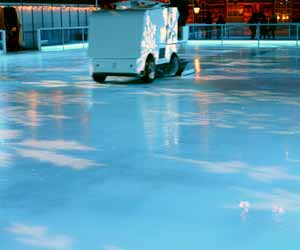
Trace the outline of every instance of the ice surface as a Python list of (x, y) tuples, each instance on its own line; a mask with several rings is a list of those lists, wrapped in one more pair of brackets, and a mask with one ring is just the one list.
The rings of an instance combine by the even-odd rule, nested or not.
[(59, 52), (9, 54), (0, 56), (0, 248), (6, 250), (154, 250), (192, 250), (197, 249), (218, 250), (223, 249), (238, 250), (295, 249), (299, 246), (300, 211), (300, 51), (292, 48), (250, 48), (221, 50), (217, 48), (204, 49), (196, 46), (188, 48), (187, 55), (195, 64), (195, 74), (181, 77), (157, 79), (153, 84), (144, 84), (137, 78), (108, 78), (107, 84), (95, 84), (89, 76), (89, 61), (84, 50)]

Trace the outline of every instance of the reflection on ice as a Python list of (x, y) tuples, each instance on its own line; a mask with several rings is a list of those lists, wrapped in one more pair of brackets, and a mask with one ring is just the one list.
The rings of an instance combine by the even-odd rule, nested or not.
[(66, 167), (77, 170), (83, 170), (91, 167), (98, 166), (106, 166), (103, 164), (97, 163), (91, 160), (65, 155), (63, 154), (50, 151), (30, 149), (16, 148), (17, 153), (21, 156), (27, 158), (31, 158), (37, 160), (41, 162), (51, 163), (52, 164), (59, 167)]
[(242, 210), (241, 216), (244, 218), (245, 218), (245, 216), (249, 213), (250, 203), (247, 201), (241, 201), (239, 204), (239, 206)]
[(259, 210), (272, 212), (278, 214), (282, 214), (286, 212), (300, 212), (300, 193), (295, 193), (282, 189), (273, 189), (269, 192), (260, 191), (258, 190), (254, 190), (243, 188), (233, 188), (240, 193), (245, 197), (252, 200), (251, 205), (251, 209), (255, 210)]
[(243, 162), (237, 161), (210, 161), (196, 160), (188, 158), (174, 156), (158, 155), (155, 156), (161, 159), (170, 160), (187, 164), (195, 165), (204, 171), (215, 174), (243, 174), (254, 180), (262, 182), (281, 181), (283, 180), (288, 181), (300, 181), (300, 176), (295, 174), (289, 173), (283, 167), (273, 166), (263, 166), (259, 165), (257, 166), (253, 166)]
[(70, 236), (66, 235), (52, 234), (48, 232), (48, 228), (43, 226), (31, 226), (23, 224), (15, 223), (4, 229), (8, 232), (14, 235), (16, 240), (22, 244), (29, 246), (34, 247), (45, 250), (51, 249), (56, 250), (66, 250), (70, 249), (73, 243), (73, 239)]
[(64, 81), (54, 80), (44, 80), (46, 81), (41, 81), (39, 86), (42, 86), (48, 88), (64, 87), (68, 86), (68, 83)]
[[(96, 248), (100, 250), (135, 250), (139, 248), (136, 237), (138, 231), (143, 250), (167, 248), (172, 250), (193, 249), (199, 245), (199, 235), (206, 235), (200, 239), (204, 249), (217, 250), (221, 248), (235, 250), (246, 248), (261, 250), (275, 246), (279, 249), (294, 249), (296, 245), (289, 242), (298, 242), (298, 231), (297, 217), (300, 213), (300, 197), (299, 152), (300, 122), (299, 73), (299, 61), (293, 54), (299, 55), (299, 50), (290, 51), (272, 50), (273, 57), (265, 51), (209, 50), (199, 48), (188, 55), (199, 73), (199, 80), (187, 77), (169, 77), (158, 79), (152, 84), (140, 84), (139, 79), (110, 77), (105, 85), (95, 84), (89, 75), (87, 56), (81, 51), (72, 51), (61, 53), (30, 53), (9, 55), (0, 57), (1, 84), (0, 103), (0, 213), (2, 220), (2, 232), (0, 238), (0, 250), (76, 250)], [(284, 229), (274, 226), (274, 220), (284, 222)], [(152, 238), (158, 227), (161, 237)], [(221, 236), (215, 242), (216, 228)], [(241, 223), (239, 214), (248, 223)], [(284, 56), (288, 52), (293, 59)], [(234, 242), (229, 236), (236, 235)], [(64, 67), (64, 72), (55, 71)]]
[(11, 158), (12, 158), (10, 154), (4, 152), (0, 152), (0, 167), (4, 167), (8, 166), (9, 162), (10, 164)]
[(103, 250), (125, 250), (125, 249), (120, 247), (116, 245), (104, 245), (103, 248)]
[(34, 148), (52, 150), (74, 150), (85, 151), (96, 150), (92, 148), (84, 145), (82, 145), (75, 141), (52, 140), (51, 140), (25, 140), (17, 144), (19, 146), (24, 146)]
[(0, 130), (0, 141), (14, 139), (18, 138), (21, 135), (21, 131), (17, 130)]
[(272, 211), (277, 214), (281, 214), (285, 213), (285, 209), (283, 207), (276, 205), (275, 206), (274, 204), (273, 209)]

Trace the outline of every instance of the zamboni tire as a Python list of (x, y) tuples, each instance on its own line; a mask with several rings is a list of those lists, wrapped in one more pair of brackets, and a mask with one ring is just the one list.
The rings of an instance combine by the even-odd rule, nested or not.
[(104, 83), (106, 78), (106, 75), (97, 73), (93, 73), (92, 77), (94, 81), (95, 81), (99, 83)]
[(181, 71), (181, 67), (179, 58), (176, 54), (172, 54), (168, 67), (168, 74), (171, 76), (175, 76), (180, 75)]
[(146, 61), (144, 70), (144, 74), (142, 78), (144, 82), (149, 83), (154, 81), (156, 76), (156, 68), (155, 61), (153, 57), (154, 56), (148, 56), (147, 60)]

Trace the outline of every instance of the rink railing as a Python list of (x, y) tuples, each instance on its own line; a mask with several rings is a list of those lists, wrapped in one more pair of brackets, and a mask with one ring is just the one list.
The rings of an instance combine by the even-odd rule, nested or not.
[[(204, 47), (211, 46), (247, 47), (270, 47), (299, 46), (300, 27), (299, 23), (255, 24), (243, 23), (229, 23), (227, 24), (190, 24), (187, 26), (189, 30), (189, 43), (195, 45), (200, 45)], [(44, 28), (38, 29), (37, 36), (37, 41), (38, 49), (43, 51), (75, 49), (88, 47), (88, 26), (79, 26), (77, 27), (64, 27)], [(6, 37), (2, 33), (1, 38)], [(5, 39), (1, 41), (5, 45)]]
[(294, 46), (299, 46), (300, 24), (298, 23), (278, 23), (274, 24), (248, 23), (230, 23), (226, 24), (192, 24), (188, 25), (189, 29), (189, 39), (192, 44), (198, 44), (202, 46), (232, 46), (241, 47), (245, 46), (252, 47), (259, 47)]
[(83, 48), (87, 48), (88, 44), (87, 38), (88, 36), (88, 26), (79, 26), (77, 27), (64, 27), (42, 28), (38, 29), (37, 34), (37, 42), (38, 50), (45, 51), (53, 51), (62, 50)]
[(1, 35), (0, 40), (0, 53), (1, 53), (5, 54), (6, 52), (6, 32), (5, 30), (1, 30), (0, 28), (0, 37)]

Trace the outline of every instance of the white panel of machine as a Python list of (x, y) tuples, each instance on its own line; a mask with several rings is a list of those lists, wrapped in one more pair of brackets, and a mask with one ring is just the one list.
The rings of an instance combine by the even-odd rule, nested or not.
[(144, 15), (145, 11), (99, 11), (93, 13), (90, 20), (89, 32), (89, 54), (94, 58), (108, 58), (112, 59), (114, 58), (118, 59), (122, 58), (124, 59), (137, 58), (140, 56), (142, 36), (143, 36), (144, 22)]

